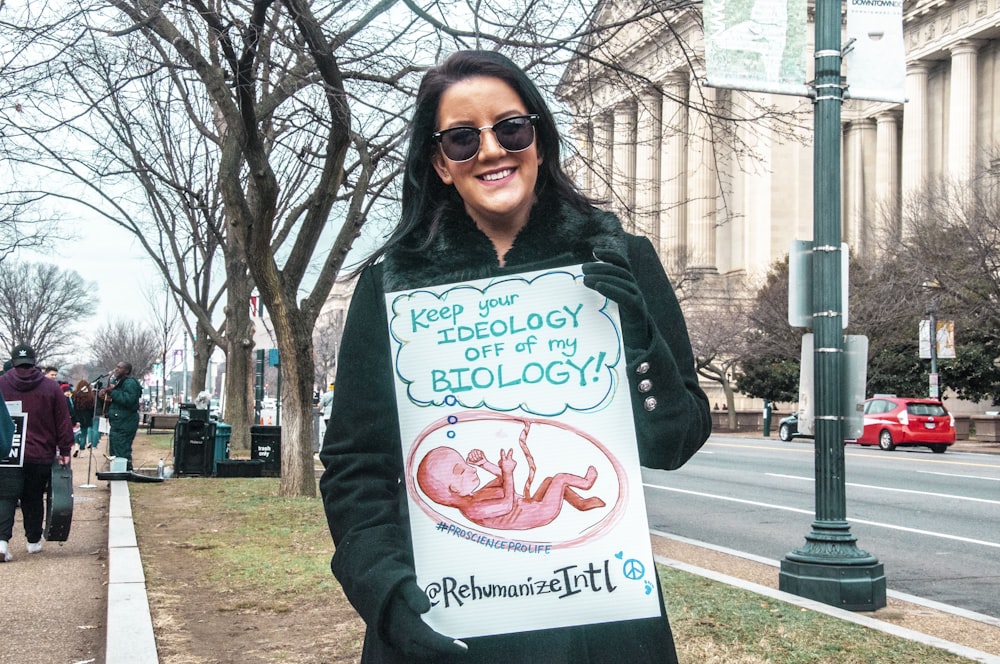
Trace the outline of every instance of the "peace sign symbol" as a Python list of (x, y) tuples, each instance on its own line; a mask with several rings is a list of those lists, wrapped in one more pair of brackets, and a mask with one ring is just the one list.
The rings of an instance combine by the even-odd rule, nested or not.
[(628, 559), (623, 566), (623, 575), (627, 578), (633, 580), (641, 579), (645, 573), (645, 569), (643, 563), (636, 559)]

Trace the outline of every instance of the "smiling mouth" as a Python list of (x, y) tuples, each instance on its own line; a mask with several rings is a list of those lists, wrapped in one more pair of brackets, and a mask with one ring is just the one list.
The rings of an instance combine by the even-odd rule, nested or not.
[(509, 168), (497, 172), (485, 174), (479, 177), (485, 181), (495, 181), (500, 180), (507, 177), (514, 172), (514, 169)]

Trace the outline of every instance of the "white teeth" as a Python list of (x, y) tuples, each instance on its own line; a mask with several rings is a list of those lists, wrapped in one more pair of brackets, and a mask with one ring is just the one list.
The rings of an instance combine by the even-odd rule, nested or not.
[(488, 181), (494, 181), (502, 179), (509, 175), (514, 171), (511, 169), (506, 169), (499, 172), (488, 174), (483, 175), (481, 179)]

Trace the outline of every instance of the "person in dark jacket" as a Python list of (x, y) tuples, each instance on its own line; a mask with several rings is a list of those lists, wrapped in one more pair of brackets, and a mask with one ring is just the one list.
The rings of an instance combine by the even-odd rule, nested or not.
[(88, 445), (92, 448), (97, 447), (99, 437), (99, 433), (93, 425), (94, 421), (96, 400), (94, 388), (88, 380), (82, 379), (77, 384), (72, 396), (76, 419), (80, 426), (76, 439), (79, 449), (74, 451), (73, 456), (77, 456), (79, 452), (84, 450)]
[(510, 59), (490, 51), (458, 52), (426, 74), (419, 88), (403, 180), (401, 220), (387, 242), (362, 263), (343, 335), (332, 413), (320, 457), (326, 469), (320, 483), (327, 519), (336, 548), (330, 567), (367, 627), (361, 662), (677, 662), (673, 638), (661, 601), (660, 617), (476, 637), (460, 641), (436, 632), (420, 619), (431, 605), (415, 574), (385, 297), (390, 292), (582, 263), (585, 285), (619, 303), (640, 464), (670, 470), (681, 466), (705, 443), (711, 428), (709, 404), (699, 385), (682, 312), (655, 250), (647, 239), (627, 234), (616, 216), (596, 209), (561, 169), (559, 137), (553, 117), (535, 84)]
[(98, 399), (107, 405), (107, 415), (109, 423), (109, 455), (127, 459), (126, 468), (132, 470), (132, 447), (139, 423), (139, 410), (142, 391), (142, 387), (132, 375), (132, 365), (127, 362), (119, 362), (112, 373), (109, 386), (98, 391)]
[(67, 400), (56, 382), (44, 376), (35, 365), (35, 352), (29, 345), (19, 344), (12, 349), (11, 358), (13, 368), (0, 377), (0, 391), (7, 402), (21, 401), (21, 411), (28, 415), (24, 440), (24, 462), (22, 467), (4, 467), (0, 479), (0, 547), (9, 559), (8, 543), (11, 536), (14, 514), (14, 502), (11, 498), (12, 489), (20, 485), (20, 501), (28, 553), (37, 553), (41, 551), (46, 496), (51, 478), (52, 463), (69, 464), (73, 438), (72, 425)]

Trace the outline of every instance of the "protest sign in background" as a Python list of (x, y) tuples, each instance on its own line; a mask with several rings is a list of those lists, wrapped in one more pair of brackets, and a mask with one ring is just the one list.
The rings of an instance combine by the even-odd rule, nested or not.
[(24, 437), (27, 425), (28, 414), (23, 412), (20, 400), (15, 402), (5, 402), (7, 406), (15, 426), (14, 430), (11, 450), (6, 458), (0, 458), (0, 466), (11, 466), (22, 467), (24, 462)]

